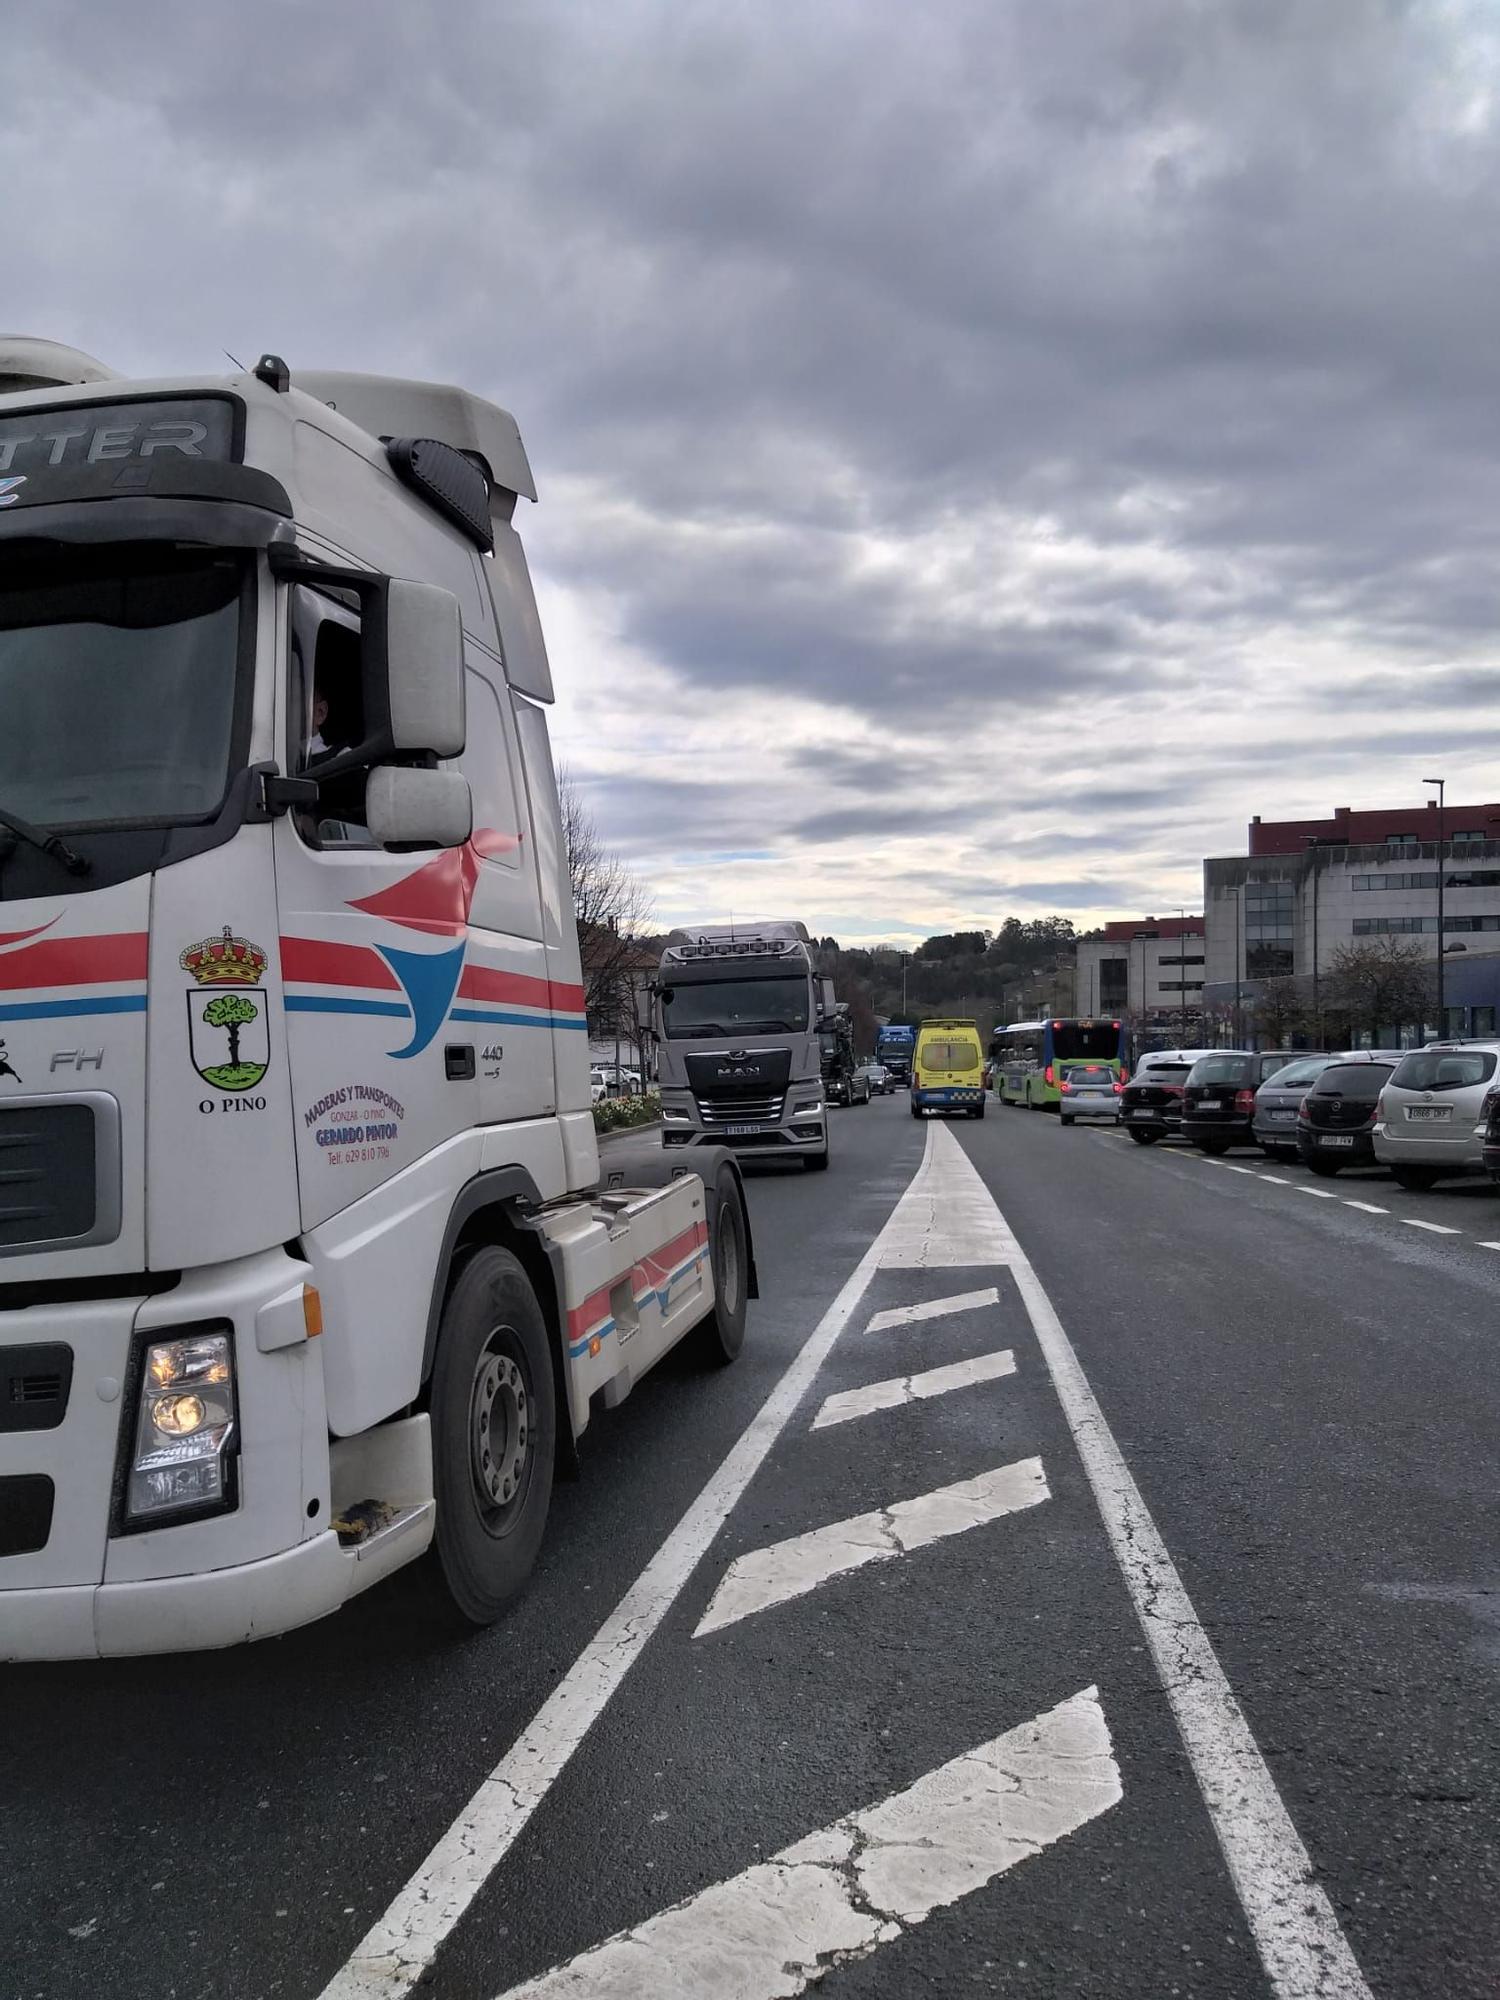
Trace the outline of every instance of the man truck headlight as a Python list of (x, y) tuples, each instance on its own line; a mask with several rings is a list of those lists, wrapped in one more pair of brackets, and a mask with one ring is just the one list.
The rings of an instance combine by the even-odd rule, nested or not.
[(141, 1377), (134, 1450), (127, 1475), (124, 1514), (128, 1525), (146, 1525), (226, 1510), (234, 1505), (233, 1473), (237, 1436), (233, 1349), (228, 1329), (221, 1331), (200, 1330), (168, 1340), (153, 1341), (146, 1347)]

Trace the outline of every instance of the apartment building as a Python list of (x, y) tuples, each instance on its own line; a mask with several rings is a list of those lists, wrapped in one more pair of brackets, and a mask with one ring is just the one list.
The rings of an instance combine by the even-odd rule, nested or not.
[(1205, 941), (1203, 916), (1180, 915), (1166, 918), (1146, 917), (1113, 921), (1077, 940), (1075, 1006), (1080, 1015), (1128, 1014), (1134, 1019), (1170, 1024), (1185, 1010), (1195, 1020), (1201, 1002), (1205, 977)]
[[(1259, 982), (1270, 977), (1327, 973), (1339, 948), (1361, 939), (1396, 935), (1420, 941), (1433, 959), (1438, 955), (1439, 808), (1434, 804), (1390, 811), (1337, 809), (1327, 818), (1279, 822), (1251, 820), (1246, 854), (1204, 860), (1206, 1007), (1219, 1009), (1252, 1000)], [(1458, 1034), (1493, 1033), (1500, 999), (1500, 804), (1448, 805), (1442, 814), (1443, 920), (1442, 945), (1448, 1017), (1443, 1030)]]

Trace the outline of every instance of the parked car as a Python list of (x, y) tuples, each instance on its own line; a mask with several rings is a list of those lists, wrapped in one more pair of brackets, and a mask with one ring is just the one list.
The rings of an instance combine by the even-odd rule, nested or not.
[(1132, 1075), (1126, 1082), (1120, 1098), (1121, 1122), (1137, 1144), (1149, 1145), (1180, 1131), (1183, 1087), (1195, 1061), (1206, 1055), (1221, 1052), (1201, 1049), (1175, 1049), (1143, 1052)]
[(1076, 1063), (1062, 1066), (1059, 1085), (1059, 1114), (1061, 1125), (1068, 1126), (1080, 1119), (1118, 1123), (1123, 1087), (1111, 1065), (1102, 1063)]
[(605, 1099), (609, 1092), (608, 1084), (604, 1073), (595, 1067), (590, 1072), (590, 1088), (591, 1102), (597, 1103)]
[(1294, 1051), (1259, 1052), (1233, 1051), (1203, 1056), (1193, 1067), (1183, 1088), (1181, 1133), (1206, 1154), (1220, 1155), (1236, 1145), (1249, 1146), (1256, 1143), (1253, 1131), (1256, 1091), (1279, 1069), (1287, 1065)]
[(1500, 1081), (1487, 1092), (1481, 1114), (1483, 1134), (1481, 1149), (1483, 1165), (1492, 1180), (1500, 1180)]
[(1379, 1095), (1401, 1058), (1388, 1053), (1383, 1060), (1367, 1057), (1342, 1058), (1324, 1069), (1304, 1097), (1297, 1121), (1298, 1156), (1315, 1174), (1331, 1178), (1345, 1168), (1377, 1165), (1373, 1137)]
[(1484, 1171), (1485, 1104), (1500, 1064), (1500, 1042), (1433, 1044), (1404, 1056), (1378, 1099), (1373, 1149), (1378, 1160), (1390, 1166), (1393, 1177), (1402, 1188), (1417, 1191), (1429, 1189), (1441, 1178)]
[(1301, 1100), (1323, 1070), (1341, 1058), (1334, 1054), (1310, 1053), (1293, 1058), (1260, 1085), (1256, 1092), (1252, 1127), (1253, 1137), (1268, 1157), (1295, 1157), (1297, 1153), (1296, 1122)]

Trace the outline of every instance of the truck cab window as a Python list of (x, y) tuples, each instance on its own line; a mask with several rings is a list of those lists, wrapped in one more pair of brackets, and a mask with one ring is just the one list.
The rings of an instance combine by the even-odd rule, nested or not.
[[(289, 766), (294, 773), (318, 778), (320, 767), (364, 740), (360, 617), (353, 605), (329, 593), (298, 585), (291, 592), (291, 627), (289, 709), (292, 739)], [(318, 807), (297, 814), (298, 829), (305, 842), (318, 847), (374, 846), (365, 823), (364, 793), (368, 770), (363, 766), (321, 779)]]

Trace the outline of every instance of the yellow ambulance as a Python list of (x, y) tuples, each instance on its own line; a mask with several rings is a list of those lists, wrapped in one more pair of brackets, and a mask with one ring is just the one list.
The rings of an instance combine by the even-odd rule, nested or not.
[(984, 1054), (975, 1020), (938, 1016), (921, 1021), (914, 1052), (910, 1099), (912, 1117), (921, 1119), (929, 1110), (951, 1116), (960, 1113), (982, 1119), (986, 1104), (983, 1077)]

